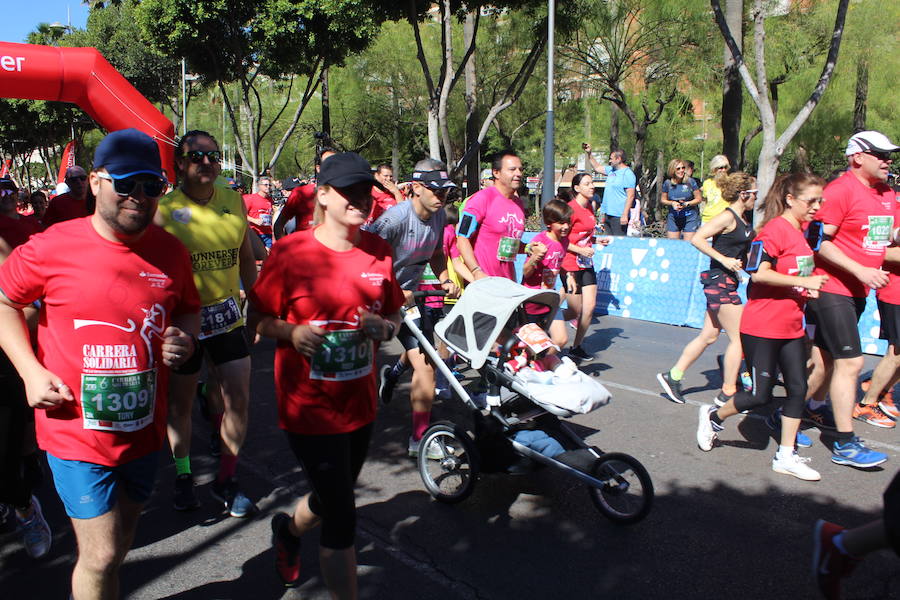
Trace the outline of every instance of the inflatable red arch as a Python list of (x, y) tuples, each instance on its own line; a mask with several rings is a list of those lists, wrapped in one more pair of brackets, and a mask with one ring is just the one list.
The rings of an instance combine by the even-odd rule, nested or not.
[(133, 127), (146, 133), (155, 139), (159, 147), (163, 165), (170, 179), (174, 181), (174, 127), (171, 121), (167, 118), (142, 95), (94, 48), (62, 48), (39, 45), (0, 42), (0, 97), (69, 102), (77, 105), (108, 131), (112, 131)]

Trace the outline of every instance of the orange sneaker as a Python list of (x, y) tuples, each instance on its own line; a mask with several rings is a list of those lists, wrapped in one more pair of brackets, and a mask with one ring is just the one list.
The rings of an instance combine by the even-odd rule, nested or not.
[(857, 404), (854, 408), (852, 416), (856, 419), (877, 427), (886, 428), (895, 428), (897, 423), (888, 416), (875, 404), (871, 405)]
[[(878, 400), (878, 406), (883, 412), (887, 416), (895, 421), (900, 419), (900, 409), (898, 409), (893, 397), (892, 390), (888, 390), (880, 394)], [(864, 393), (868, 392), (872, 381), (867, 379), (861, 382), (861, 388)]]

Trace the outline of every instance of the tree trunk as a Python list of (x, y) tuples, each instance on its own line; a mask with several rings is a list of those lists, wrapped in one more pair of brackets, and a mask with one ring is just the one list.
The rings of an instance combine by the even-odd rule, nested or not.
[(439, 126), (438, 109), (436, 101), (428, 110), (428, 120), (427, 125), (429, 148), (429, 157), (438, 160), (442, 160), (441, 155), (441, 150)]
[(868, 60), (864, 58), (857, 63), (857, 72), (855, 102), (854, 108), (853, 131), (856, 132), (866, 130), (866, 121), (867, 105), (868, 87), (869, 67)]
[(400, 152), (399, 148), (400, 140), (400, 116), (399, 101), (396, 87), (393, 75), (392, 74), (391, 81), (392, 105), (394, 118), (393, 121), (393, 130), (391, 154), (391, 161), (392, 169), (396, 177), (399, 177), (400, 167)]
[[(740, 138), (743, 91), (738, 67), (730, 50), (726, 47), (724, 51), (724, 73), (721, 118), (721, 127), (723, 135), (723, 154), (728, 157), (731, 165), (739, 165)], [(738, 47), (742, 49), (743, 33), (743, 0), (725, 0), (725, 18)]]
[(610, 103), (610, 144), (609, 151), (619, 149), (619, 116), (620, 110), (617, 104)]
[[(654, 200), (653, 206), (645, 207), (644, 214), (652, 215), (654, 222), (657, 218), (656, 211), (661, 204), (662, 184), (666, 175), (664, 161), (664, 151), (660, 148), (657, 154), (656, 177), (656, 186), (652, 197)], [(647, 199), (651, 198), (649, 191), (643, 195)]]
[(329, 69), (328, 65), (324, 65), (320, 75), (321, 81), (320, 86), (321, 86), (322, 110), (322, 132), (326, 134), (327, 138), (331, 138), (330, 104), (330, 99), (328, 83), (328, 79)]
[[(464, 69), (465, 85), (466, 119), (465, 136), (465, 148), (467, 149), (477, 142), (478, 132), (477, 89), (476, 57), (474, 51), (466, 64)], [(480, 149), (472, 153), (465, 168), (465, 177), (467, 184), (467, 194), (471, 194), (478, 190), (480, 183)], [(463, 30), (465, 47), (470, 47), (475, 33), (475, 13), (471, 11), (466, 14)]]
[(764, 203), (765, 195), (775, 180), (780, 162), (781, 155), (776, 146), (774, 127), (770, 133), (764, 129), (762, 148), (759, 157), (759, 163), (757, 167), (756, 182), (756, 187), (759, 191), (754, 211), (754, 222), (760, 223), (764, 215)]

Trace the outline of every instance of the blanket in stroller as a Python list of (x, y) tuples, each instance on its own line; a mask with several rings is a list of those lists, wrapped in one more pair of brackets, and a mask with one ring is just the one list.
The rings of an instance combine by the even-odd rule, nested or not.
[(611, 395), (605, 387), (589, 375), (577, 369), (568, 358), (564, 358), (562, 363), (554, 372), (540, 372), (528, 367), (519, 370), (516, 377), (523, 382), (533, 400), (540, 404), (554, 406), (575, 413), (586, 414), (610, 402)]

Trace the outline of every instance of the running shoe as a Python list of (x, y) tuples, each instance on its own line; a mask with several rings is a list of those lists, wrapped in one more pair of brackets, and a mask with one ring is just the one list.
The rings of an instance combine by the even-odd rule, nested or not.
[(383, 404), (388, 404), (391, 402), (394, 389), (398, 380), (392, 375), (392, 365), (384, 365), (380, 370), (380, 381), (378, 393)]
[[(878, 401), (878, 405), (884, 414), (892, 419), (897, 420), (900, 416), (900, 411), (897, 407), (893, 397), (892, 390), (889, 389), (879, 394)], [(871, 385), (871, 380), (864, 380), (861, 384), (862, 393), (867, 393)]]
[(685, 400), (682, 394), (681, 386), (681, 382), (672, 379), (669, 372), (657, 373), (657, 379), (669, 399), (675, 403), (684, 404)]
[(841, 596), (841, 579), (850, 575), (860, 560), (842, 553), (834, 544), (834, 537), (845, 530), (838, 525), (820, 519), (816, 522), (813, 535), (813, 560), (812, 565), (813, 573), (820, 591), (827, 600), (838, 600)]
[(698, 424), (696, 435), (697, 443), (700, 449), (704, 451), (711, 451), (717, 438), (717, 435), (713, 428), (710, 418), (713, 412), (717, 410), (713, 405), (704, 404), (699, 407)]
[(854, 435), (849, 441), (842, 444), (836, 441), (833, 444), (833, 453), (831, 459), (835, 464), (852, 466), (862, 468), (868, 468), (877, 466), (885, 462), (888, 458), (886, 454), (872, 450), (865, 446), (861, 439)]
[(52, 542), (52, 534), (48, 524), (43, 516), (41, 506), (38, 498), (32, 495), (31, 500), (32, 515), (29, 518), (23, 519), (17, 516), (18, 527), (22, 531), (25, 548), (28, 555), (33, 558), (41, 558), (49, 553)]
[(772, 469), (777, 473), (791, 475), (805, 481), (818, 481), (822, 478), (819, 473), (807, 465), (810, 459), (801, 456), (795, 451), (786, 457), (780, 457), (777, 453), (772, 462)]
[(853, 418), (877, 427), (892, 429), (896, 427), (896, 422), (881, 410), (878, 404), (865, 405), (863, 404), (855, 404), (852, 414)]
[(178, 511), (189, 511), (199, 508), (200, 504), (194, 485), (194, 479), (192, 473), (184, 473), (176, 476), (174, 488), (173, 503), (173, 508)]
[(211, 495), (217, 500), (222, 503), (231, 516), (237, 518), (243, 518), (256, 510), (255, 505), (239, 488), (236, 478), (232, 478), (225, 482), (216, 481), (211, 488)]
[[(765, 423), (770, 430), (777, 435), (780, 435), (781, 427), (781, 423), (782, 409), (780, 408), (764, 419)], [(807, 448), (812, 447), (813, 444), (811, 439), (802, 431), (798, 429), (796, 440), (796, 444), (798, 447)]]
[(816, 409), (811, 409), (808, 403), (804, 409), (802, 420), (820, 429), (836, 430), (836, 426), (831, 408), (826, 404)]
[[(445, 455), (437, 441), (438, 440), (432, 440), (427, 449), (427, 458), (430, 460), (439, 460), (444, 459)], [(408, 442), (408, 455), (414, 458), (418, 457), (419, 453), (420, 440), (414, 440), (411, 435)], [(452, 448), (448, 447), (447, 452), (452, 453)]]
[(271, 521), (272, 537), (272, 543), (275, 553), (275, 567), (278, 575), (285, 587), (296, 587), (300, 581), (300, 539), (290, 534), (288, 524), (291, 518), (287, 513), (279, 512), (274, 515)]
[(569, 349), (568, 356), (573, 359), (580, 361), (589, 361), (594, 359), (594, 356), (586, 351), (581, 345)]

